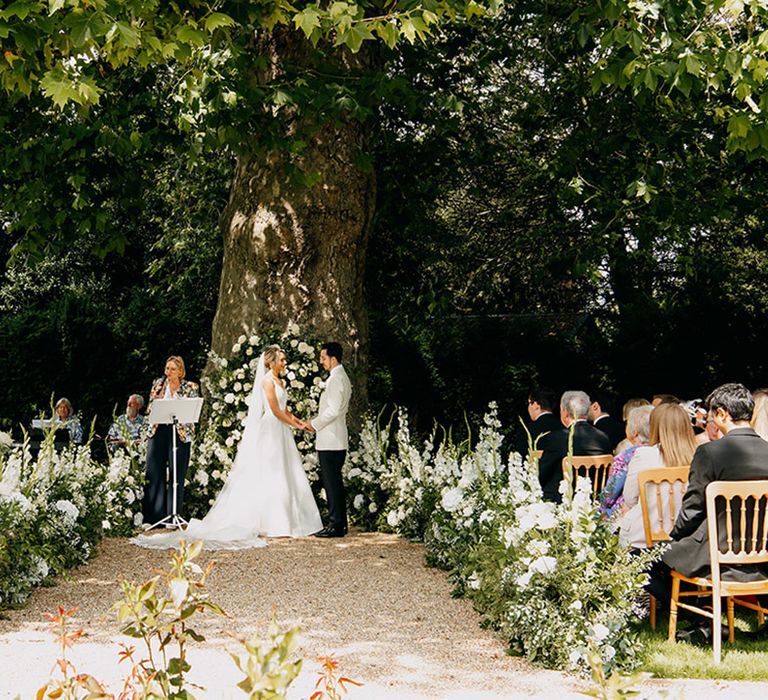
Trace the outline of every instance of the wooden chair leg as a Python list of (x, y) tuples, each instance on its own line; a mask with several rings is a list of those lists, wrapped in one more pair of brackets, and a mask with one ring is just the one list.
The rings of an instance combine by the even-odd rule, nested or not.
[(668, 640), (671, 641), (675, 641), (678, 612), (678, 602), (680, 590), (680, 579), (672, 577), (672, 588), (670, 604)]
[(730, 595), (727, 599), (727, 610), (728, 632), (728, 642), (732, 644), (734, 641), (734, 599)]
[(713, 632), (713, 663), (718, 666), (721, 661), (721, 655), (722, 639), (721, 635), (722, 615), (722, 601), (718, 591), (718, 595), (713, 594), (713, 613), (712, 626)]
[(649, 599), (650, 621), (651, 628), (654, 630), (656, 629), (656, 600), (654, 596), (650, 594)]

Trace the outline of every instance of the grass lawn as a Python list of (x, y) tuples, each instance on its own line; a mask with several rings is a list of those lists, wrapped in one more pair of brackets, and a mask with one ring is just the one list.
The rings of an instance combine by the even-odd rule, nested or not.
[(640, 631), (641, 638), (646, 647), (646, 659), (640, 670), (652, 673), (658, 677), (764, 681), (768, 680), (768, 640), (748, 641), (739, 632), (754, 630), (756, 626), (756, 613), (749, 611), (740, 612), (737, 608), (735, 624), (736, 628), (734, 644), (723, 642), (721, 663), (718, 667), (713, 664), (712, 646), (681, 641), (673, 642), (667, 641), (668, 620), (665, 614), (658, 614), (656, 631), (652, 630), (646, 619)]

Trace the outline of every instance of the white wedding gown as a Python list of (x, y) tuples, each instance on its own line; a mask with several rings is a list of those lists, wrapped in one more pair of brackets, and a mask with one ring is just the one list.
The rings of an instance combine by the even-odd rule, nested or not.
[[(203, 541), (205, 549), (211, 550), (261, 547), (267, 545), (261, 537), (303, 537), (322, 529), (322, 522), (290, 428), (273, 415), (262, 390), (261, 400), (251, 407), (234, 464), (226, 482), (210, 510), (202, 520), (192, 519), (186, 529), (158, 534), (144, 534), (131, 539), (132, 543), (146, 548), (161, 549), (177, 547), (182, 538), (188, 542)], [(276, 398), (281, 409), (286, 410), (287, 392), (275, 381)]]

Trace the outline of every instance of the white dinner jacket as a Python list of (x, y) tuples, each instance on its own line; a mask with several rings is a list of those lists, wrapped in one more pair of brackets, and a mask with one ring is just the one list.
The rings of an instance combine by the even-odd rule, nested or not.
[(320, 397), (318, 416), (310, 421), (316, 432), (316, 449), (320, 451), (325, 450), (348, 450), (348, 435), (346, 423), (346, 416), (351, 395), (351, 383), (342, 365), (340, 364), (331, 370), (324, 390)]

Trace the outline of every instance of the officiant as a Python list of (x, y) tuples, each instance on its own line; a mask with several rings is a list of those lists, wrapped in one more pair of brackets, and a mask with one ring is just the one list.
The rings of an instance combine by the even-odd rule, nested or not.
[[(191, 444), (194, 434), (194, 424), (177, 424), (177, 435), (174, 436), (174, 426), (169, 424), (152, 425), (150, 420), (148, 435), (146, 474), (143, 503), (143, 520), (145, 525), (152, 525), (174, 512), (172, 473), (174, 439), (177, 447), (177, 496), (176, 513), (181, 513), (183, 502), (185, 476), (189, 465)], [(185, 380), (185, 365), (182, 357), (174, 355), (168, 358), (165, 365), (164, 376), (153, 381), (149, 396), (149, 411), (151, 415), (152, 402), (157, 399), (195, 398), (199, 396), (198, 386), (193, 382)]]

